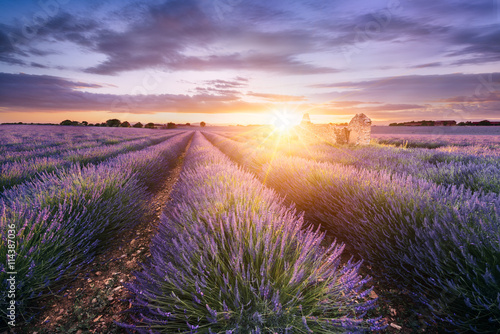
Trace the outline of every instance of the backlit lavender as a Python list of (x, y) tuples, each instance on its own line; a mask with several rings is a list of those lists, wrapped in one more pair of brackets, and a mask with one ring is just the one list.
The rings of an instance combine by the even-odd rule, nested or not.
[[(341, 163), (316, 162), (312, 159), (288, 157), (279, 152), (271, 154), (266, 150), (252, 148), (252, 144), (243, 144), (212, 133), (206, 133), (207, 137), (224, 152), (250, 170), (268, 185), (297, 204), (298, 208), (305, 210), (306, 218), (324, 226), (335, 236), (343, 240), (374, 268), (373, 274), (378, 279), (410, 291), (418, 301), (430, 307), (436, 318), (452, 325), (457, 329), (488, 333), (500, 325), (500, 265), (500, 228), (500, 196), (496, 193), (474, 192), (463, 184), (459, 186), (439, 185), (424, 178), (414, 178), (404, 172), (392, 174), (388, 171), (368, 168), (358, 168)], [(499, 175), (495, 170), (486, 181), (498, 182)], [(442, 153), (437, 155), (452, 160), (452, 156)], [(456, 159), (468, 158), (459, 154)], [(373, 150), (369, 147), (360, 150)]]
[(253, 176), (236, 166), (198, 134), (187, 155), (185, 168), (173, 195), (173, 201), (162, 218), (158, 233), (153, 240), (151, 248), (152, 258), (129, 289), (134, 292), (138, 323), (134, 326), (122, 325), (146, 333), (152, 332), (163, 333), (181, 332), (190, 333), (278, 333), (359, 331), (370, 328), (375, 329), (380, 325), (376, 319), (362, 319), (365, 312), (372, 307), (374, 300), (366, 302), (364, 297), (371, 291), (362, 289), (365, 281), (358, 272), (359, 263), (341, 263), (340, 256), (343, 248), (342, 244), (322, 245), (324, 235), (304, 225), (303, 219), (291, 208), (287, 208), (274, 192), (262, 186)]

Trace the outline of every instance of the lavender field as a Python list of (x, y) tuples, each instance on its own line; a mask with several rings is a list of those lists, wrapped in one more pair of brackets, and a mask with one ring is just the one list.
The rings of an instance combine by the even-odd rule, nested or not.
[[(374, 129), (370, 146), (333, 145), (326, 142), (305, 144), (292, 134), (273, 131), (270, 127), (215, 127), (168, 130), (0, 125), (0, 221), (2, 233), (0, 244), (1, 330), (12, 327), (11, 309), (15, 311), (16, 333), (65, 333), (274, 333), (453, 332), (500, 333), (500, 133), (447, 133), (454, 130), (431, 129), (435, 133), (412, 133), (413, 129)], [(92, 286), (105, 277), (111, 280), (115, 274), (129, 277), (123, 281), (115, 280), (106, 291), (124, 291), (120, 301), (81, 296), (83, 303), (71, 298), (76, 282)], [(127, 251), (146, 226), (151, 227), (138, 262)], [(168, 179), (172, 185), (156, 218), (151, 218), (154, 200)], [(125, 266), (107, 270), (100, 257), (112, 251), (114, 264), (136, 262), (138, 267)], [(59, 309), (50, 306), (54, 303), (79, 304), (65, 314), (70, 321), (58, 320)], [(116, 243), (127, 232), (133, 235), (126, 245)], [(175, 166), (179, 166), (179, 177), (173, 177)]]

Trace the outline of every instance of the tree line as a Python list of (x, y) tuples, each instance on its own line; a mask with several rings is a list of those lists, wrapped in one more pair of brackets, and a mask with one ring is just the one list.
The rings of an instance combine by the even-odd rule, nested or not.
[[(178, 125), (187, 126), (191, 126), (190, 123), (181, 124), (177, 124), (172, 122), (170, 122), (165, 125), (158, 125), (151, 122), (144, 125), (140, 122), (138, 122), (132, 125), (127, 121), (122, 122), (118, 119), (110, 119), (105, 122), (92, 124), (85, 121), (80, 122), (67, 119), (61, 122), (60, 125), (69, 126), (87, 126), (110, 127), (120, 127), (131, 128), (129, 127), (138, 128), (145, 128), (154, 129), (158, 128), (163, 129), (175, 129)], [(206, 126), (206, 122), (200, 122), (200, 126), (202, 127)]]

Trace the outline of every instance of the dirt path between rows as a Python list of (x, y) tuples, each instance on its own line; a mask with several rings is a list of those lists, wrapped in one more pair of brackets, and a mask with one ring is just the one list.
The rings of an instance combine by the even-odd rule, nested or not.
[(150, 255), (149, 247), (151, 238), (155, 235), (162, 211), (170, 200), (170, 194), (181, 173), (185, 155), (191, 144), (191, 139), (186, 148), (166, 177), (164, 182), (157, 185), (152, 191), (152, 198), (149, 203), (151, 211), (135, 228), (122, 235), (119, 242), (108, 251), (96, 258), (87, 272), (79, 274), (69, 287), (57, 295), (41, 300), (40, 306), (44, 308), (34, 321), (14, 330), (13, 333), (32, 333), (36, 334), (63, 333), (74, 334), (93, 333), (126, 333), (126, 330), (118, 326), (115, 322), (131, 323), (130, 315), (126, 311), (132, 307), (129, 301), (131, 297), (125, 285), (135, 279), (133, 272), (142, 270), (141, 263), (145, 262)]

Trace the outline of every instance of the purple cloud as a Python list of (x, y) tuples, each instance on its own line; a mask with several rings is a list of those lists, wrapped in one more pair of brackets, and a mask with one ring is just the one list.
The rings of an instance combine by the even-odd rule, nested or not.
[(120, 95), (91, 93), (79, 91), (80, 88), (100, 88), (104, 85), (73, 81), (59, 77), (39, 75), (16, 74), (0, 73), (0, 111), (25, 111), (56, 112), (81, 111), (100, 111), (138, 113), (175, 112), (224, 113), (239, 111), (247, 111), (258, 112), (267, 110), (263, 104), (243, 102), (237, 95), (225, 94), (218, 95), (211, 92), (200, 92), (192, 96), (180, 94), (138, 95)]

